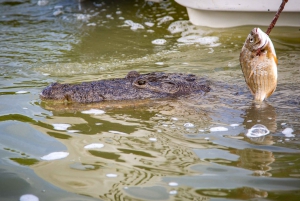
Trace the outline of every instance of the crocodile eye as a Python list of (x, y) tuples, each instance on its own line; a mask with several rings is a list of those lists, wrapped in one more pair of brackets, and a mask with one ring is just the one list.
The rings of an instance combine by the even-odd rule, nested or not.
[(137, 84), (140, 85), (145, 85), (146, 83), (146, 81), (144, 80), (138, 80)]

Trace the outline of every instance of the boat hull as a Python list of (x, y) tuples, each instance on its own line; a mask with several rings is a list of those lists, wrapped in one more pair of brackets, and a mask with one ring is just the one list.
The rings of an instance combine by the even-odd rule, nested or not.
[[(219, 28), (231, 27), (247, 25), (251, 25), (268, 26), (274, 17), (281, 3), (281, 0), (259, 1), (258, 0), (244, 1), (231, 0), (229, 4), (227, 0), (216, 0), (212, 1), (206, 0), (176, 0), (176, 2), (186, 7), (191, 23), (201, 26), (205, 26)], [(289, 1), (286, 5), (277, 22), (275, 26), (291, 26), (295, 27), (300, 26), (300, 4), (295, 1)], [(249, 6), (246, 2), (253, 2)]]

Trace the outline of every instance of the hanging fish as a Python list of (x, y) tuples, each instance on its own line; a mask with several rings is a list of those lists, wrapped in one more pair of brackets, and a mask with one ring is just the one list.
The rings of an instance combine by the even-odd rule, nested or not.
[(240, 62), (241, 66), (245, 79), (246, 83), (254, 97), (254, 101), (262, 101), (270, 96), (275, 91), (277, 84), (277, 59), (274, 47), (272, 42), (268, 35), (259, 28), (254, 28), (250, 33), (247, 38), (241, 51), (240, 56)]

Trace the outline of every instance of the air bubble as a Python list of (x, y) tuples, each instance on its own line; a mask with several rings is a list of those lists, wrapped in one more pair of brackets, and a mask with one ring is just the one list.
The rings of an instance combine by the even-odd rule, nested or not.
[(267, 127), (261, 124), (257, 124), (255, 125), (251, 128), (248, 131), (246, 135), (248, 137), (261, 137), (269, 134), (270, 132), (267, 128)]
[(189, 128), (193, 128), (194, 126), (194, 124), (190, 123), (186, 123), (185, 122), (184, 127)]
[(167, 41), (164, 39), (156, 39), (152, 41), (152, 44), (159, 45), (164, 45)]

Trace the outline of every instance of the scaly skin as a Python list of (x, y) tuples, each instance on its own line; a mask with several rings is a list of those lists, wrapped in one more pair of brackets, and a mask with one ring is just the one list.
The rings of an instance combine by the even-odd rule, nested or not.
[[(258, 28), (254, 28), (250, 33), (247, 38), (240, 54), (240, 62), (241, 66), (245, 79), (246, 83), (254, 97), (254, 100), (260, 102), (272, 95), (276, 88), (277, 84), (277, 59), (274, 47), (268, 35)], [(260, 53), (261, 54), (257, 55), (257, 50), (261, 49)]]
[(205, 80), (190, 74), (166, 73), (155, 72), (147, 74), (140, 74), (135, 71), (130, 71), (125, 78), (110, 79), (84, 83), (71, 85), (72, 84), (66, 84), (54, 83), (44, 89), (40, 95), (41, 99), (46, 100), (54, 100), (66, 102), (93, 103), (107, 101), (111, 100), (115, 101), (122, 100), (130, 100), (153, 99), (172, 97), (177, 97), (194, 93), (209, 92), (210, 88)]

